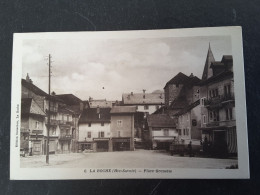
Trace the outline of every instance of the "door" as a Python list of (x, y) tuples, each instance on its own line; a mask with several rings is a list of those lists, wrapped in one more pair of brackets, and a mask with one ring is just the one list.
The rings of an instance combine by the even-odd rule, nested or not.
[(103, 152), (108, 151), (108, 141), (97, 141), (97, 152)]

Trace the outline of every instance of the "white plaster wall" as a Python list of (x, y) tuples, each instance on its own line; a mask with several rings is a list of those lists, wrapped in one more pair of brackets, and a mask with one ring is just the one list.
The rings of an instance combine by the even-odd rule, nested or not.
[[(104, 126), (101, 126), (101, 123), (91, 123), (91, 127), (88, 126), (88, 124), (79, 124), (79, 141), (85, 141), (85, 137), (87, 141), (92, 141), (94, 137), (95, 138), (98, 138), (98, 133), (102, 131), (104, 132), (104, 137), (108, 138), (111, 137), (110, 127), (110, 123), (104, 123)], [(91, 138), (88, 138), (88, 132), (91, 132)]]
[[(149, 105), (149, 109), (145, 110), (144, 107), (144, 105), (138, 105), (137, 107), (137, 111), (140, 112), (149, 112), (149, 114), (150, 114), (154, 113), (157, 109), (156, 110), (157, 105)], [(162, 105), (159, 105), (159, 109), (161, 106)]]

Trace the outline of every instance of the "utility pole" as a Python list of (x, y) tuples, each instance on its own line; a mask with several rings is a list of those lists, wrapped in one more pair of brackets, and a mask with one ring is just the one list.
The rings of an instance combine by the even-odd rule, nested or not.
[(51, 55), (49, 54), (48, 58), (49, 74), (49, 85), (48, 89), (49, 87), (48, 92), (49, 92), (48, 95), (49, 93), (48, 102), (48, 110), (47, 115), (48, 119), (47, 132), (47, 144), (46, 159), (46, 164), (49, 164), (49, 139), (50, 123), (50, 99), (51, 93), (50, 95), (51, 81)]

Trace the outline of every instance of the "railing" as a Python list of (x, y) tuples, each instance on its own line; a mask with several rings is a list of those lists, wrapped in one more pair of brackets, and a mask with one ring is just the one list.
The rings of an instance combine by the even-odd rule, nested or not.
[(220, 126), (219, 125), (220, 121), (213, 121), (215, 122), (210, 122), (205, 125), (208, 127)]
[(49, 108), (47, 106), (46, 111), (47, 112), (57, 113), (58, 111), (57, 107), (50, 107), (50, 111)]
[(221, 96), (221, 102), (232, 100), (234, 100), (234, 94), (228, 94)]
[(224, 95), (220, 95), (215, 97), (212, 97), (208, 99), (206, 99), (204, 105), (205, 103), (205, 106), (215, 105), (219, 105), (217, 104), (221, 105), (221, 103), (226, 101), (233, 100), (234, 100), (234, 94), (228, 94)]
[(59, 120), (59, 124), (62, 125), (71, 125), (72, 126), (73, 125), (73, 121), (71, 121)]
[(72, 139), (72, 135), (70, 134), (63, 134), (59, 136), (59, 139), (65, 140), (69, 140)]

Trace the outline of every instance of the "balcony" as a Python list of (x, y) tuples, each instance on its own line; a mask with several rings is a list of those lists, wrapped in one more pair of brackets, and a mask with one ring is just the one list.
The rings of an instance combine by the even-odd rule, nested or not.
[(71, 121), (59, 120), (59, 125), (68, 125), (73, 126), (73, 121)]
[(234, 101), (235, 100), (234, 95), (235, 94), (227, 94), (222, 96), (221, 97), (221, 102), (223, 103), (229, 101)]
[(206, 127), (210, 127), (219, 126), (220, 125), (220, 121), (213, 121), (208, 123), (207, 122)]
[(70, 134), (63, 134), (59, 136), (59, 139), (62, 140), (71, 140), (72, 139), (72, 135)]
[(49, 113), (47, 112), (56, 114), (58, 111), (57, 107), (50, 107), (50, 111), (48, 107), (47, 106), (46, 111), (46, 113)]
[(225, 95), (221, 95), (214, 97), (212, 97), (207, 100), (205, 100), (205, 106), (207, 107), (216, 108), (224, 106), (222, 105), (228, 102), (234, 101), (234, 94), (227, 94)]
[[(50, 119), (50, 126), (57, 126), (59, 123), (59, 121), (55, 119)], [(47, 118), (45, 122), (46, 126), (48, 126), (48, 120)]]

